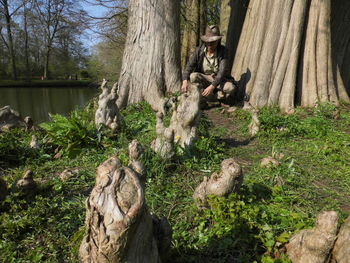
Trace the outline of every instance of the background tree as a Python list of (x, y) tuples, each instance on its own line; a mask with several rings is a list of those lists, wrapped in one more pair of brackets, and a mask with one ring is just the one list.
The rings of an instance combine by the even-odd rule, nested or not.
[(6, 38), (3, 34), (2, 31), (2, 27), (0, 27), (0, 35), (3, 41), (9, 52), (12, 70), (12, 77), (15, 81), (17, 79), (17, 75), (16, 58), (12, 29), (13, 21), (13, 17), (18, 11), (26, 2), (27, 1), (11, 1), (9, 4), (9, 0), (0, 0), (0, 12), (4, 17), (6, 28)]
[(91, 55), (88, 60), (88, 65), (87, 70), (90, 76), (94, 79), (100, 81), (105, 78), (111, 81), (117, 81), (119, 76), (127, 32), (128, 6), (128, 1), (126, 0), (115, 1), (105, 0), (85, 0), (85, 2), (91, 5), (103, 8), (107, 11), (99, 16), (89, 16), (89, 30), (101, 37), (101, 41), (92, 48)]
[(347, 29), (350, 21), (340, 21), (334, 17), (338, 16), (334, 11), (342, 5), (348, 7), (345, 0), (331, 4), (331, 0), (284, 0), (280, 1), (264, 0), (256, 1), (250, 1), (236, 53), (232, 70), (233, 76), (240, 81), (241, 91), (247, 94), (252, 105), (258, 107), (266, 105), (279, 105), (285, 112), (293, 109), (296, 103), (306, 106), (313, 106), (318, 102), (332, 102), (337, 104), (341, 101), (350, 101), (344, 85), (338, 63), (346, 60), (349, 53), (345, 47), (350, 39), (343, 38), (342, 48), (343, 54), (338, 52), (335, 44), (337, 39), (332, 40), (331, 28), (343, 28), (343, 32), (333, 33), (334, 37), (342, 35), (349, 31), (340, 23), (347, 23)]
[(76, 8), (78, 7), (77, 3), (73, 1), (57, 0), (35, 0), (35, 10), (37, 15), (38, 21), (42, 26), (40, 30), (44, 40), (45, 46), (45, 52), (44, 59), (45, 57), (44, 70), (43, 78), (49, 78), (50, 76), (49, 68), (51, 55), (55, 39), (60, 32), (71, 27), (78, 29), (78, 26), (83, 26), (85, 13), (83, 10)]
[[(81, 40), (81, 36), (86, 26), (86, 14), (75, 1), (57, 0), (19, 0), (9, 1), (1, 0), (0, 5), (0, 46), (1, 57), (0, 62), (0, 76), (4, 79), (12, 77), (25, 78), (28, 80), (31, 78), (38, 78), (50, 68), (53, 77), (58, 78), (65, 78), (69, 75), (76, 75), (85, 62), (86, 49)], [(5, 15), (6, 11), (6, 3), (8, 3), (8, 9), (10, 21), (10, 30), (11, 34), (8, 34), (9, 30), (6, 30), (8, 23)], [(63, 10), (56, 9), (61, 6)]]
[(162, 111), (162, 104), (165, 92), (179, 90), (181, 78), (180, 73), (179, 12), (180, 4), (180, 0), (157, 0), (153, 1), (147, 0), (130, 0), (128, 8), (129, 12), (128, 19), (128, 30), (121, 71), (118, 83), (118, 92), (119, 96), (118, 103), (118, 107), (124, 107), (128, 104), (145, 100), (151, 104), (154, 109)]
[(195, 47), (199, 45), (200, 41), (200, 37), (204, 32), (206, 27), (207, 21), (207, 11), (206, 0), (185, 0), (182, 5), (182, 9), (184, 14), (183, 17), (183, 24), (184, 24), (183, 28), (181, 52), (181, 60), (182, 68), (184, 68), (189, 58), (195, 50)]
[(100, 80), (103, 78), (105, 78), (111, 81), (117, 81), (121, 66), (122, 62), (123, 52), (124, 48), (124, 44), (122, 44), (106, 39), (94, 46), (92, 53), (87, 63), (87, 69), (90, 75), (93, 79)]

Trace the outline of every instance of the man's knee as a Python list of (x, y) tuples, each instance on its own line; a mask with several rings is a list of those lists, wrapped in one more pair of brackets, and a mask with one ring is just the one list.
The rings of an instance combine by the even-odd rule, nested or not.
[(200, 73), (196, 72), (194, 72), (190, 74), (190, 82), (193, 83), (198, 83), (200, 80)]

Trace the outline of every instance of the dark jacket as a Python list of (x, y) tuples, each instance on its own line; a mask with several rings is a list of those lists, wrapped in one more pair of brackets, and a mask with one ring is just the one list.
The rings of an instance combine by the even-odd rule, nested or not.
[[(231, 75), (228, 72), (227, 65), (228, 61), (227, 56), (227, 50), (224, 45), (219, 44), (217, 47), (217, 55), (219, 67), (219, 69), (212, 84), (216, 88), (221, 82), (226, 81), (232, 79)], [(204, 73), (202, 67), (205, 54), (205, 45), (201, 46), (197, 47), (194, 53), (188, 62), (185, 69), (183, 73), (183, 80), (189, 80), (190, 78), (190, 74), (194, 72)]]

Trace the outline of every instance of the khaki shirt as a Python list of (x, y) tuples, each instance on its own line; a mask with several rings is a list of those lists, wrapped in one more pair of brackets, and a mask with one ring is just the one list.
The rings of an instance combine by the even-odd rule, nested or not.
[(217, 50), (212, 56), (208, 56), (207, 54), (207, 50), (205, 47), (204, 53), (203, 66), (202, 64), (204, 74), (209, 75), (215, 74), (219, 71), (219, 67), (217, 55)]

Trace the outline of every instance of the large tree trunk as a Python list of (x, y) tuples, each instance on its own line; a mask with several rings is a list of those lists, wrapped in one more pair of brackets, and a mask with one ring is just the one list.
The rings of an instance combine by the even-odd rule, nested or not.
[(181, 56), (181, 60), (182, 68), (184, 68), (195, 49), (200, 43), (200, 37), (204, 32), (207, 24), (206, 17), (206, 0), (184, 0), (185, 16), (185, 24), (182, 41)]
[[(331, 0), (283, 0), (279, 1), (267, 0), (255, 0), (250, 2), (234, 61), (232, 73), (235, 78), (240, 80), (240, 90), (248, 95), (250, 103), (255, 107), (261, 107), (267, 105), (279, 105), (282, 110), (289, 111), (295, 107), (295, 101), (303, 106), (313, 106), (318, 102), (332, 102), (336, 104), (341, 100), (350, 101), (342, 83), (341, 78), (337, 69), (336, 60), (332, 55), (331, 34)], [(345, 3), (345, 0), (340, 2)]]
[(228, 54), (228, 68), (232, 67), (233, 59), (235, 55), (242, 29), (246, 14), (249, 3), (249, 0), (222, 0), (221, 4), (220, 23), (221, 34), (223, 35), (222, 42), (230, 52)]
[(118, 92), (119, 98), (117, 102), (119, 108), (123, 108), (128, 104), (145, 100), (152, 105), (153, 109), (159, 111), (163, 111), (164, 97), (165, 91), (173, 92), (179, 90), (181, 83), (179, 31), (179, 0), (130, 0), (129, 5), (128, 32), (125, 47), (121, 72), (118, 84)]

